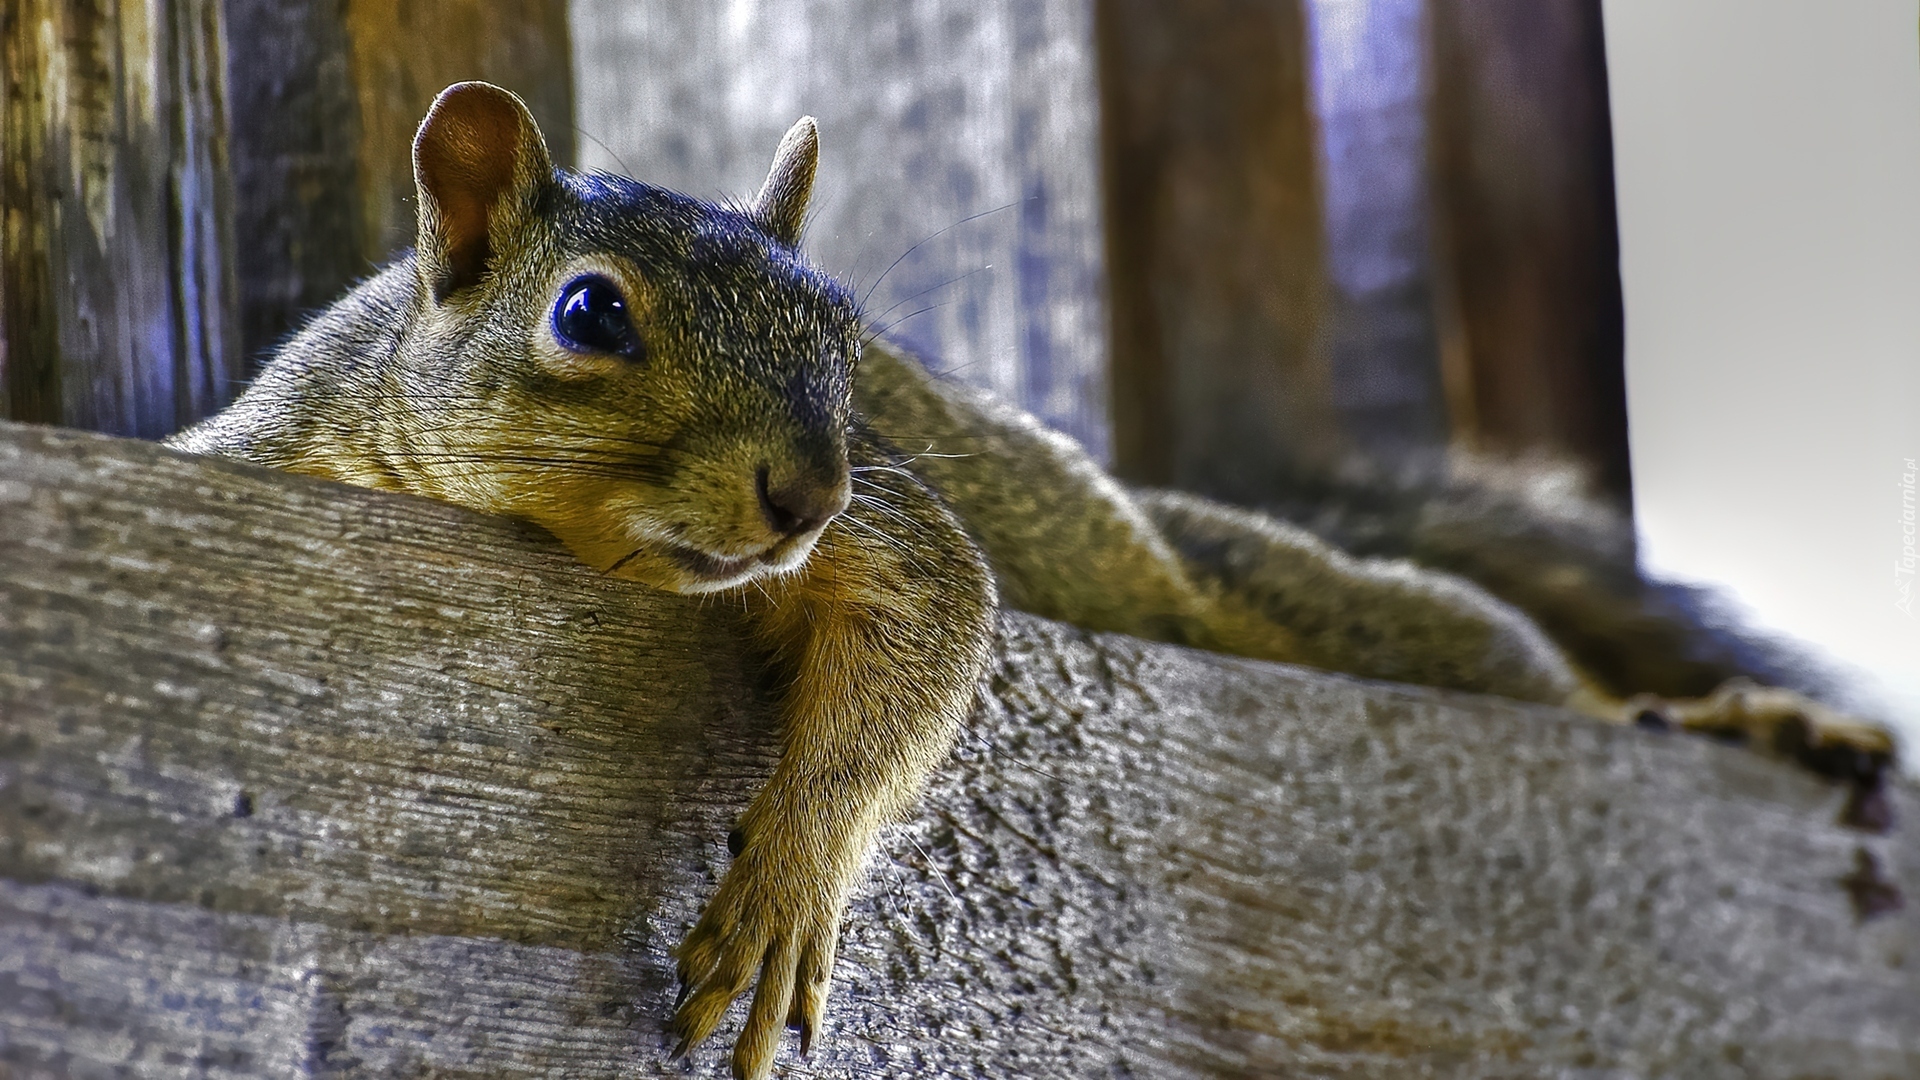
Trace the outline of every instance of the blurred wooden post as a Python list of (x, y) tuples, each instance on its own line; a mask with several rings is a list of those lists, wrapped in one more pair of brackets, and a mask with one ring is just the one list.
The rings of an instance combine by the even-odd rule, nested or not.
[(1306, 34), (1299, 0), (1199, 0), (1174, 6), (1137, 0), (1098, 0), (1095, 6), (1100, 61), (1113, 344), (1115, 468), (1130, 481), (1197, 489), (1230, 498), (1258, 501), (1283, 475), (1327, 469), (1348, 445), (1335, 409), (1320, 333), (1324, 274), (1313, 124), (1309, 107)]
[(1350, 463), (1407, 478), (1429, 473), (1449, 443), (1506, 454), (1539, 452), (1585, 465), (1603, 493), (1627, 505), (1628, 476), (1620, 304), (1605, 71), (1597, 0), (1212, 0), (1175, 6), (1099, 0), (1113, 316), (1116, 467), (1129, 478), (1257, 502), (1312, 489)]
[(525, 97), (542, 127), (556, 163), (574, 161), (573, 86), (566, 4), (561, 0), (356, 0), (317, 6), (302, 0), (228, 0), (235, 168), (239, 188), (241, 321), (249, 355), (273, 343), (304, 317), (413, 241), (411, 135), (437, 91), (456, 81), (485, 78)]
[(0, 416), (153, 438), (214, 410), (231, 397), (242, 369), (235, 327), (222, 13), (220, 0), (178, 0), (158, 5), (128, 0), (9, 0), (0, 16), (0, 53), (7, 97), (0, 129), (0, 208), (6, 218), (0, 264)]
[(1319, 125), (1328, 290), (1327, 358), (1332, 407), (1351, 442), (1354, 463), (1398, 477), (1433, 475), (1450, 435), (1434, 319), (1434, 260), (1426, 94), (1430, 80), (1426, 44), (1427, 0), (1308, 0), (1314, 107)]
[(577, 0), (571, 9), (580, 46), (581, 125), (593, 138), (582, 147), (585, 162), (700, 196), (735, 197), (756, 191), (781, 133), (801, 114), (820, 120), (822, 161), (803, 247), (815, 261), (860, 289), (874, 325), (939, 371), (1015, 402), (1104, 457), (1108, 440), (1107, 311), (1101, 231), (1098, 98), (1091, 0), (851, 0), (836, 4), (773, 0), (747, 5), (673, 3), (668, 0)]
[(1442, 339), (1456, 439), (1479, 448), (1508, 453), (1543, 451), (1585, 465), (1601, 493), (1630, 506), (1622, 308), (1607, 77), (1599, 0), (1431, 0), (1434, 80), (1431, 111), (1437, 194)]

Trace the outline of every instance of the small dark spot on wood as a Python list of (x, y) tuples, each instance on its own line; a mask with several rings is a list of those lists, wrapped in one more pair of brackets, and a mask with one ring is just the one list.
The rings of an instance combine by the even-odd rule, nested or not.
[(730, 831), (727, 838), (727, 844), (730, 855), (738, 857), (743, 851), (746, 843), (744, 834), (737, 828)]
[(1873, 853), (1863, 848), (1857, 848), (1855, 854), (1855, 866), (1852, 872), (1838, 880), (1850, 895), (1856, 916), (1862, 922), (1900, 910), (1904, 904), (1904, 898), (1898, 886), (1884, 877), (1878, 860)]
[(254, 796), (249, 792), (244, 790), (237, 794), (234, 800), (232, 813), (235, 818), (248, 818), (252, 816), (255, 809)]
[(1634, 725), (1644, 730), (1659, 732), (1671, 731), (1673, 726), (1666, 716), (1654, 709), (1648, 708), (1640, 711), (1634, 718)]

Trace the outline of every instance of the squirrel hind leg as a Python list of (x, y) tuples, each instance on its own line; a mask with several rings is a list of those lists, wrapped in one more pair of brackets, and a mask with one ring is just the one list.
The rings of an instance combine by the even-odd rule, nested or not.
[(1877, 724), (1841, 713), (1797, 692), (1738, 678), (1730, 680), (1705, 697), (1673, 700), (1642, 694), (1625, 702), (1618, 718), (1648, 728), (1680, 730), (1746, 746), (1790, 760), (1818, 775), (1847, 784), (1850, 794), (1840, 817), (1844, 825), (1882, 833), (1892, 826), (1892, 810), (1887, 781), (1897, 761), (1897, 746), (1890, 732)]

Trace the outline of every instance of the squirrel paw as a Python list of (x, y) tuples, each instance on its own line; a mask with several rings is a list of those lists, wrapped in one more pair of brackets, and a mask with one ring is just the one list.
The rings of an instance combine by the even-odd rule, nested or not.
[(732, 1073), (738, 1080), (761, 1080), (769, 1075), (785, 1028), (799, 1032), (801, 1055), (806, 1055), (820, 1027), (845, 896), (836, 875), (823, 867), (808, 869), (803, 845), (776, 846), (765, 842), (743, 849), (694, 929), (675, 952), (681, 989), (670, 1029), (679, 1040), (672, 1056), (681, 1057), (710, 1036), (734, 999), (758, 979), (750, 1010), (733, 1052)]
[(1748, 745), (1784, 756), (1823, 776), (1849, 783), (1852, 791), (1841, 821), (1846, 825), (1883, 833), (1893, 822), (1885, 779), (1895, 760), (1896, 746), (1889, 732), (1874, 724), (1849, 717), (1791, 690), (1763, 686), (1746, 679), (1732, 679), (1704, 698), (1672, 700), (1642, 694), (1628, 703), (1626, 716), (1639, 726), (1666, 729), (1676, 728)]

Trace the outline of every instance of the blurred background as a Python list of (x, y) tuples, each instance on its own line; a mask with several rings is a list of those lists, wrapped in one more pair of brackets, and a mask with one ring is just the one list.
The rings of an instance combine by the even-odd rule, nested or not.
[(6, 98), (0, 129), (0, 416), (157, 438), (221, 406), (277, 338), (412, 239), (409, 136), (436, 90), (457, 79), (488, 78), (526, 97), (561, 163), (619, 171), (706, 197), (752, 193), (780, 135), (799, 114), (820, 118), (823, 160), (806, 248), (859, 289), (875, 324), (944, 375), (993, 389), (1081, 440), (1124, 478), (1269, 507), (1437, 485), (1461, 453), (1574, 467), (1599, 505), (1632, 522), (1623, 558), (1678, 581), (1722, 586), (1740, 618), (1795, 636), (1845, 670), (1856, 700), (1920, 737), (1920, 621), (1896, 606), (1905, 460), (1920, 456), (1920, 13), (1914, 0), (1097, 0), (573, 0), (10, 0), (0, 18)]

